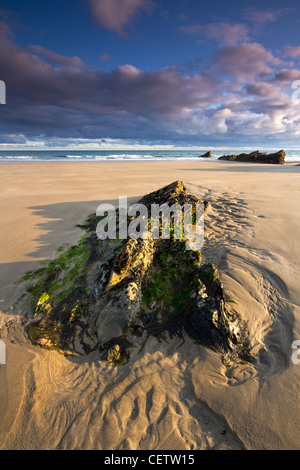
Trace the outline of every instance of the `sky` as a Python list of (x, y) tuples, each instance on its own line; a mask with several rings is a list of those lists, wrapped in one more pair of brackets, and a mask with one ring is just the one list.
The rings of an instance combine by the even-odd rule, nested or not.
[(173, 147), (249, 147), (300, 148), (300, 4), (298, 0), (223, 1), (175, 0), (0, 0), (0, 78), (6, 86), (6, 104), (0, 104), (0, 150), (30, 148), (81, 148), (98, 149), (110, 147), (168, 146)]

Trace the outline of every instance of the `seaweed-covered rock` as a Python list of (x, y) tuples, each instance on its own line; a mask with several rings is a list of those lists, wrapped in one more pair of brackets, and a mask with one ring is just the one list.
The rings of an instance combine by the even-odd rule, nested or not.
[[(57, 258), (38, 270), (24, 276), (23, 281), (28, 282), (27, 291), (30, 302), (25, 321), (25, 326), (29, 339), (33, 344), (49, 349), (54, 349), (64, 354), (85, 354), (98, 349), (103, 359), (114, 365), (120, 365), (128, 360), (132, 346), (138, 351), (149, 335), (161, 339), (166, 335), (183, 337), (187, 334), (196, 342), (237, 359), (250, 360), (250, 353), (246, 323), (225, 299), (217, 268), (210, 262), (203, 262), (201, 252), (188, 249), (184, 235), (180, 238), (172, 236), (165, 240), (161, 234), (157, 238), (101, 240), (96, 237), (96, 227), (101, 218), (91, 214), (81, 227), (86, 232), (77, 244), (65, 250)], [(183, 182), (178, 181), (140, 198), (139, 202), (149, 209), (154, 205), (190, 204), (193, 208), (202, 203), (207, 210), (208, 203), (189, 193)], [(173, 214), (170, 221), (170, 234), (174, 233), (175, 219)]]

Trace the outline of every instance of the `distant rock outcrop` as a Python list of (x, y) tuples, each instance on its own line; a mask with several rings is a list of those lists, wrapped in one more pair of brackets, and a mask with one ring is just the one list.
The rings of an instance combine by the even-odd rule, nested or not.
[(197, 156), (199, 157), (197, 158), (211, 158), (211, 151), (206, 152), (205, 154)]
[(238, 155), (232, 154), (234, 155), (224, 155), (218, 158), (220, 160), (224, 160), (244, 162), (262, 163), (271, 164), (284, 164), (286, 154), (283, 149), (277, 152), (269, 154), (265, 153), (262, 153), (257, 150), (250, 153), (242, 153)]
[[(201, 252), (186, 249), (186, 239), (161, 238), (101, 240), (96, 236), (96, 227), (101, 219), (94, 214), (89, 217), (81, 227), (86, 232), (77, 244), (62, 252), (59, 257), (34, 272), (27, 273), (23, 280), (28, 282), (26, 294), (22, 297), (25, 329), (32, 344), (48, 349), (54, 349), (66, 355), (84, 355), (96, 350), (100, 351), (101, 358), (117, 366), (127, 361), (130, 355), (140, 350), (150, 335), (164, 340), (165, 335), (182, 337), (187, 335), (197, 343), (204, 345), (233, 360), (251, 360), (247, 326), (230, 301), (225, 297), (216, 267), (208, 260), (202, 261)], [(188, 192), (183, 182), (178, 181), (141, 198), (139, 202), (148, 208), (155, 204), (199, 204), (204, 202)], [(175, 226), (175, 221), (171, 217), (171, 228)]]

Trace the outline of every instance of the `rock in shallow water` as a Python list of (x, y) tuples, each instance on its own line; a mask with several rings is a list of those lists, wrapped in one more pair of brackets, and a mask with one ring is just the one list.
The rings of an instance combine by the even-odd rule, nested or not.
[[(81, 227), (86, 231), (77, 245), (64, 252), (47, 266), (27, 275), (29, 307), (25, 319), (25, 328), (31, 343), (45, 348), (58, 350), (64, 354), (85, 354), (100, 349), (102, 359), (117, 366), (128, 360), (132, 346), (141, 347), (148, 336), (160, 338), (167, 334), (171, 337), (188, 335), (196, 342), (237, 360), (251, 360), (247, 329), (246, 324), (225, 298), (217, 269), (212, 263), (202, 261), (201, 252), (188, 249), (183, 235), (180, 239), (163, 239), (160, 232), (159, 238), (114, 240), (100, 240), (94, 235), (100, 218), (92, 214)], [(188, 192), (183, 182), (178, 181), (142, 197), (140, 203), (150, 209), (152, 204), (179, 204), (204, 205), (205, 210), (208, 204)], [(173, 215), (170, 226), (174, 234), (175, 219)]]

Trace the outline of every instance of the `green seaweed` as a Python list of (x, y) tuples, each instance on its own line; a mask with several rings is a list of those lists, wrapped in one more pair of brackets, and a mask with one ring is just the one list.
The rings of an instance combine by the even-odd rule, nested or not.
[(195, 285), (195, 281), (191, 280), (196, 266), (201, 258), (201, 254), (194, 252), (186, 251), (182, 242), (177, 240), (171, 246), (167, 245), (156, 253), (154, 257), (153, 263), (142, 285), (142, 313), (145, 309), (152, 309), (152, 305), (155, 305), (157, 315), (159, 311), (156, 307), (161, 304), (163, 313), (180, 312), (186, 307)]
[[(75, 325), (80, 318), (83, 312), (82, 305), (78, 302), (74, 304), (67, 305), (67, 311), (64, 307), (60, 313), (56, 310), (64, 301), (70, 297), (77, 287), (78, 282), (81, 286), (83, 295), (88, 296), (88, 290), (84, 286), (87, 273), (85, 267), (90, 255), (90, 249), (88, 243), (88, 236), (84, 235), (80, 239), (76, 245), (71, 246), (62, 252), (63, 246), (59, 250), (60, 253), (58, 257), (52, 260), (43, 262), (41, 267), (34, 271), (29, 271), (18, 281), (34, 281), (27, 288), (31, 298), (33, 317), (38, 319), (38, 314), (44, 314), (43, 322), (35, 321), (27, 327), (27, 331), (30, 341), (34, 344), (40, 345), (41, 341), (45, 342), (47, 348), (70, 351), (70, 335), (73, 330), (63, 324)], [(69, 336), (69, 340), (65, 339)]]
[(54, 299), (54, 304), (57, 305), (61, 302), (69, 295), (74, 291), (75, 287), (76, 286), (72, 285), (67, 289), (63, 290), (58, 293), (57, 294)]
[[(28, 289), (32, 302), (32, 315), (26, 328), (30, 341), (34, 344), (68, 354), (84, 354), (96, 349), (103, 353), (101, 357), (116, 367), (129, 360), (128, 348), (133, 347), (126, 338), (131, 338), (142, 343), (141, 351), (150, 335), (154, 335), (159, 341), (176, 335), (183, 338), (186, 333), (195, 341), (226, 353), (232, 351), (243, 358), (247, 358), (246, 329), (234, 312), (228, 312), (227, 301), (224, 297), (222, 287), (216, 267), (211, 263), (202, 264), (201, 251), (186, 250), (186, 238), (174, 239), (178, 232), (174, 215), (170, 222), (170, 240), (164, 240), (161, 233), (159, 239), (135, 242), (124, 240), (99, 240), (96, 235), (97, 223), (103, 218), (92, 214), (79, 227), (86, 231), (75, 245), (59, 247), (57, 257), (42, 263), (41, 267), (35, 271), (28, 271), (20, 280), (32, 282)], [(105, 313), (124, 313), (122, 320), (123, 335), (110, 340), (102, 345), (97, 321), (101, 321), (102, 308)], [(159, 192), (145, 197), (146, 204), (163, 202), (167, 196), (172, 203), (191, 201), (179, 181), (175, 186), (174, 192)], [(192, 214), (192, 225), (196, 222), (195, 210)], [(241, 333), (236, 333), (236, 323), (240, 326)], [(162, 220), (160, 220), (160, 230), (162, 233)]]
[(20, 277), (18, 281), (19, 282), (24, 282), (28, 280), (32, 277), (33, 271), (27, 271), (24, 276)]

